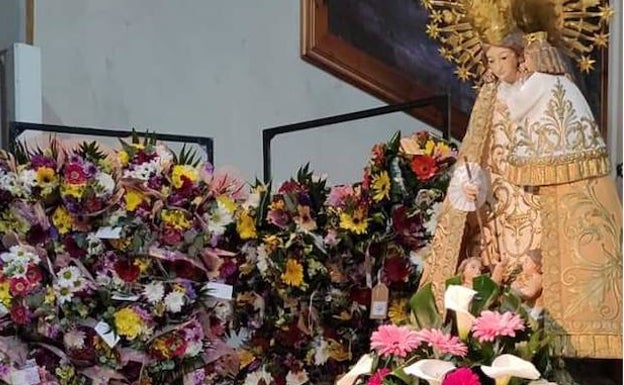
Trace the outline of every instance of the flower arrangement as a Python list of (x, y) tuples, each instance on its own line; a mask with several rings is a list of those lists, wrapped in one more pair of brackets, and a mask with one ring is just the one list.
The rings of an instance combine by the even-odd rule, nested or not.
[[(62, 142), (52, 141), (49, 149), (33, 151), (23, 148), (14, 154), (0, 155), (0, 326), (0, 380), (10, 382), (14, 376), (32, 375), (49, 384), (180, 383), (198, 385), (229, 383), (298, 385), (333, 381), (355, 358), (369, 349), (369, 335), (388, 317), (397, 324), (409, 319), (409, 299), (418, 284), (420, 257), (432, 236), (438, 203), (443, 199), (456, 152), (445, 142), (424, 133), (401, 139), (399, 133), (389, 142), (375, 146), (361, 183), (329, 187), (306, 167), (271, 194), (271, 187), (256, 182), (249, 193), (245, 183), (231, 171), (200, 162), (185, 148), (177, 155), (150, 139), (122, 142), (118, 151), (105, 151), (94, 143), (85, 143), (74, 149), (64, 148)], [(373, 315), (374, 288), (383, 284), (389, 288), (384, 311)], [(226, 293), (234, 286), (234, 300), (229, 304)]]
[(479, 276), (474, 281), (474, 289), (459, 285), (459, 277), (448, 280), (445, 296), (445, 318), (439, 317), (430, 284), (424, 286), (411, 298), (412, 320), (399, 325), (395, 324), (382, 325), (371, 336), (371, 353), (367, 355), (345, 376), (340, 380), (338, 384), (403, 385), (417, 384), (420, 379), (431, 385), (477, 385), (493, 383), (504, 385), (513, 377), (517, 384), (539, 379), (542, 372), (547, 376), (551, 366), (548, 360), (548, 340), (539, 321), (531, 316), (529, 310), (509, 288), (497, 285), (488, 276)]
[(231, 315), (226, 301), (221, 301), (207, 282), (224, 281), (235, 271), (235, 252), (225, 251), (238, 236), (233, 215), (245, 198), (241, 180), (200, 161), (185, 147), (178, 156), (148, 137), (142, 141), (135, 135), (130, 143), (122, 142), (120, 151), (104, 151), (95, 143), (84, 143), (74, 149), (64, 148), (62, 142), (52, 141), (49, 149), (32, 151), (23, 146), (15, 155), (2, 153), (0, 157), (0, 314), (0, 351), (4, 356), (0, 379), (10, 383), (20, 376), (34, 376), (51, 384), (122, 383), (150, 384), (171, 383), (215, 384), (230, 381), (238, 365), (235, 352), (223, 342), (225, 326)]
[[(279, 186), (275, 194), (270, 193), (272, 187), (256, 183), (249, 204), (236, 214), (239, 237), (245, 242), (240, 256), (236, 303), (236, 323), (229, 338), (239, 349), (242, 370), (238, 382), (251, 385), (274, 382), (278, 384), (330, 383), (348, 368), (353, 359), (367, 351), (371, 332), (387, 317), (399, 323), (409, 317), (409, 299), (417, 287), (420, 273), (418, 252), (423, 252), (432, 236), (438, 204), (443, 199), (449, 180), (449, 169), (455, 160), (455, 151), (449, 144), (424, 132), (401, 139), (399, 132), (389, 142), (375, 145), (361, 183), (328, 187), (322, 178), (316, 178), (306, 165), (295, 177)], [(389, 288), (386, 311), (371, 317), (374, 286), (384, 284)]]

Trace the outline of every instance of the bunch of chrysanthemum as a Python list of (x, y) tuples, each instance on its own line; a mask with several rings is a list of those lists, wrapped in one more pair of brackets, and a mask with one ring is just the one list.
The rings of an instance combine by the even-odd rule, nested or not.
[(36, 310), (36, 306), (32, 306), (30, 298), (41, 294), (43, 287), (42, 283), (43, 275), (39, 264), (41, 260), (35, 249), (28, 246), (16, 245), (11, 247), (8, 251), (0, 254), (0, 313), (3, 315), (10, 313), (11, 320), (18, 325), (25, 325), (30, 321), (32, 312)]
[(95, 142), (91, 143), (83, 143), (78, 149), (72, 150), (65, 154), (65, 159), (59, 170), (60, 180), (60, 195), (65, 209), (74, 216), (81, 216), (99, 214), (110, 206), (114, 194), (117, 188), (114, 172), (111, 164)]
[[(441, 318), (436, 309), (430, 285), (423, 287), (411, 300), (412, 311), (414, 323), (403, 325), (382, 325), (371, 336), (371, 355), (365, 356), (350, 374), (353, 378), (361, 376), (361, 384), (384, 384), (383, 378), (392, 378), (392, 384), (411, 383), (414, 377), (440, 384), (452, 385), (459, 384), (480, 385), (487, 376), (496, 379), (497, 383), (506, 384), (512, 376), (533, 380), (540, 378), (540, 373), (531, 361), (541, 364), (545, 370), (548, 365), (542, 360), (547, 354), (547, 341), (544, 337), (542, 326), (530, 317), (520, 300), (506, 288), (498, 286), (486, 276), (476, 278), (475, 290), (454, 284), (450, 280), (445, 296), (446, 318)], [(473, 304), (473, 298), (479, 299)]]
[[(259, 185), (254, 189), (260, 193), (257, 203), (242, 209), (250, 214), (249, 228), (253, 226), (255, 237), (249, 238), (241, 254), (237, 302), (237, 326), (230, 339), (244, 339), (239, 343), (241, 350), (241, 364), (245, 369), (247, 383), (263, 376), (263, 370), (272, 378), (288, 383), (295, 380), (319, 379), (319, 373), (311, 373), (331, 359), (327, 349), (320, 346), (324, 325), (323, 304), (329, 305), (332, 289), (329, 283), (329, 271), (325, 264), (327, 257), (323, 237), (325, 218), (324, 200), (327, 193), (324, 180), (314, 177), (305, 166), (299, 172), (297, 177), (282, 184), (275, 194), (268, 193), (267, 188)], [(311, 362), (316, 350), (320, 350), (316, 362)], [(239, 220), (238, 229), (242, 229), (243, 223)]]

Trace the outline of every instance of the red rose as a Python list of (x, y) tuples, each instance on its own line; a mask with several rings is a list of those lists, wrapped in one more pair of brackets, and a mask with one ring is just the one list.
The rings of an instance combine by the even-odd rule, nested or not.
[(290, 181), (284, 182), (281, 186), (278, 191), (279, 194), (287, 194), (299, 192), (303, 190), (302, 186), (297, 182), (292, 180)]
[(91, 213), (99, 211), (103, 208), (103, 203), (101, 199), (93, 195), (93, 196), (88, 197), (86, 200), (85, 205), (87, 212)]
[(181, 242), (182, 240), (182, 232), (174, 228), (169, 226), (165, 226), (162, 231), (161, 238), (164, 243), (168, 245), (175, 245)]
[(359, 288), (355, 287), (357, 288), (352, 289), (350, 293), (350, 296), (351, 300), (365, 306), (370, 306), (371, 302), (371, 291), (368, 287)]
[(38, 266), (30, 264), (28, 268), (26, 275), (26, 277), (31, 285), (35, 286), (36, 285), (40, 283), (42, 279), (42, 274), (41, 270)]
[(27, 294), (30, 290), (30, 283), (26, 278), (22, 277), (15, 278), (9, 278), (10, 287), (10, 291), (13, 296), (23, 296)]
[(80, 259), (81, 258), (85, 257), (87, 254), (86, 250), (83, 249), (78, 246), (73, 237), (69, 236), (68, 236), (63, 239), (63, 243), (65, 247), (66, 250), (72, 258)]
[(409, 273), (407, 262), (404, 258), (400, 257), (393, 257), (385, 260), (384, 267), (384, 274), (390, 283), (404, 282), (407, 280)]
[(65, 167), (64, 174), (65, 182), (72, 184), (81, 184), (85, 183), (87, 179), (87, 175), (81, 165), (77, 163), (70, 163)]
[(140, 271), (139, 267), (133, 264), (133, 262), (121, 260), (117, 260), (114, 265), (114, 269), (117, 274), (123, 281), (128, 282), (133, 282), (139, 277)]
[(437, 165), (435, 160), (433, 157), (425, 155), (415, 155), (411, 161), (411, 167), (412, 171), (416, 174), (417, 178), (423, 181), (426, 181), (430, 179), (436, 174), (437, 170)]
[(28, 323), (29, 321), (29, 313), (27, 308), (21, 305), (16, 305), (11, 308), (10, 314), (11, 320), (15, 323), (19, 325), (24, 325)]

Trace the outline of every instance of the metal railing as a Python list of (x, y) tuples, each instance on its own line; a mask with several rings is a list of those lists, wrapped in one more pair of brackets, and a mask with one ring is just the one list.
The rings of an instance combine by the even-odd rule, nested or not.
[(385, 106), (338, 115), (296, 123), (269, 128), (262, 130), (263, 173), (263, 182), (268, 183), (271, 179), (271, 141), (278, 135), (317, 128), (324, 126), (372, 117), (386, 114), (431, 106), (436, 107), (440, 112), (442, 119), (441, 127), (436, 127), (441, 131), (444, 139), (450, 139), (451, 121), (451, 111), (450, 94), (425, 98), (398, 104)]

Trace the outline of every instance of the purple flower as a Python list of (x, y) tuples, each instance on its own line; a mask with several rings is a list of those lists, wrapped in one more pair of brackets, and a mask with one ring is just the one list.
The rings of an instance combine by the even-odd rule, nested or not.
[(37, 169), (41, 167), (47, 167), (55, 170), (57, 165), (56, 164), (55, 160), (49, 157), (40, 155), (36, 155), (31, 158), (31, 164), (34, 169)]

